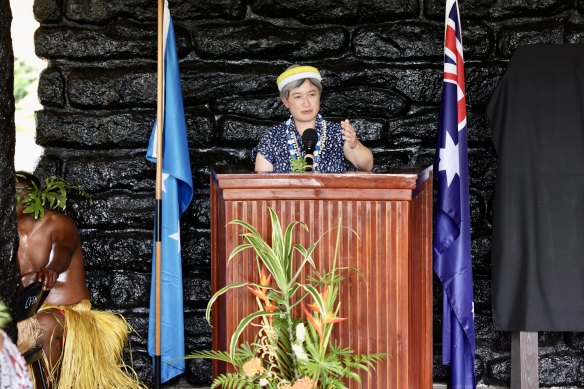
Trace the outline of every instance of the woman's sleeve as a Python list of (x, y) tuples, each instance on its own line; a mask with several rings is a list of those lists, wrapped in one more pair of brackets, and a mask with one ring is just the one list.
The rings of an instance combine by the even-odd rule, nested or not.
[(274, 164), (274, 153), (273, 151), (275, 147), (274, 136), (274, 132), (271, 128), (260, 140), (256, 147), (253, 151), (252, 159), (254, 164), (255, 162), (257, 153), (261, 153), (266, 160), (272, 164)]

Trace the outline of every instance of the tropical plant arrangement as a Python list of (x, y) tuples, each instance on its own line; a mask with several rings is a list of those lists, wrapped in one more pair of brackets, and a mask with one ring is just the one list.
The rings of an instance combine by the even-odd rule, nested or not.
[[(339, 316), (341, 304), (338, 300), (339, 284), (342, 280), (341, 271), (345, 269), (336, 266), (342, 228), (339, 222), (332, 266), (328, 272), (319, 273), (316, 269), (312, 255), (320, 239), (308, 247), (293, 242), (295, 227), (308, 228), (303, 222), (291, 222), (283, 232), (277, 213), (269, 207), (272, 229), (271, 246), (254, 227), (245, 221), (235, 220), (229, 223), (244, 227), (243, 242), (230, 253), (229, 262), (241, 252), (250, 249), (254, 251), (259, 275), (259, 284), (243, 281), (225, 286), (214, 294), (207, 305), (206, 318), (209, 323), (212, 304), (230, 289), (246, 287), (256, 300), (259, 309), (241, 320), (232, 336), (228, 351), (197, 351), (185, 357), (215, 359), (232, 365), (235, 371), (222, 374), (213, 379), (211, 388), (259, 388), (276, 389), (347, 388), (344, 382), (347, 378), (361, 383), (357, 370), (369, 372), (386, 355), (381, 353), (358, 355), (349, 348), (343, 348), (331, 337), (334, 325), (346, 319)], [(240, 337), (247, 326), (254, 326), (257, 330), (253, 342), (243, 342), (238, 345)], [(300, 275), (308, 265), (312, 270), (312, 274), (306, 278), (306, 282), (300, 282)], [(304, 312), (304, 319), (295, 315), (300, 309)]]

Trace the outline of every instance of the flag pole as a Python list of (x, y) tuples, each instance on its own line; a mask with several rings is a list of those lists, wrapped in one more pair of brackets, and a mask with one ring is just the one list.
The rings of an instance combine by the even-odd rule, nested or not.
[(157, 51), (158, 55), (157, 60), (157, 94), (156, 151), (156, 159), (155, 222), (155, 305), (155, 344), (154, 367), (155, 385), (156, 389), (161, 388), (161, 295), (162, 243), (161, 239), (162, 221), (162, 163), (163, 155), (162, 153), (164, 113), (164, 44), (163, 40), (164, 34), (164, 0), (158, 0), (158, 14)]

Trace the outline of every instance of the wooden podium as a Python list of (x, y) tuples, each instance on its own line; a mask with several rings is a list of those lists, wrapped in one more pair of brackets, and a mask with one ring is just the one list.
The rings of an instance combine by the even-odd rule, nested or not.
[[(352, 348), (356, 353), (385, 352), (388, 357), (369, 375), (360, 372), (364, 388), (393, 389), (430, 389), (432, 385), (432, 175), (432, 168), (409, 167), (381, 173), (366, 173), (360, 172), (337, 174), (312, 173), (302, 174), (253, 173), (233, 170), (213, 170), (211, 180), (211, 211), (212, 293), (229, 284), (241, 281), (258, 281), (256, 264), (251, 250), (241, 253), (227, 265), (227, 257), (241, 241), (242, 228), (227, 223), (235, 219), (245, 220), (257, 228), (265, 236), (269, 236), (270, 223), (267, 208), (272, 207), (279, 215), (283, 228), (292, 221), (302, 221), (308, 225), (310, 231), (298, 230), (298, 240), (305, 245), (313, 243), (327, 231), (332, 230), (319, 244), (313, 256), (318, 269), (329, 269), (336, 238), (336, 229), (340, 216), (345, 230), (339, 258), (339, 267), (356, 267), (364, 276), (366, 281), (355, 272), (346, 272), (340, 288), (341, 316), (348, 318), (336, 326), (333, 336), (344, 346)], [(218, 300), (212, 311), (213, 350), (227, 350), (233, 332), (242, 318), (258, 308), (247, 288), (231, 291)], [(226, 369), (221, 363), (213, 363), (214, 376)], [(253, 340), (252, 329), (243, 335), (248, 340)], [(351, 388), (359, 387), (355, 382), (349, 381)]]

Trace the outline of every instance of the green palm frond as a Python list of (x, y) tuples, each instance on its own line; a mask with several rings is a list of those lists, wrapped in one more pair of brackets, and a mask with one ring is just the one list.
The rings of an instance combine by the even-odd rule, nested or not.
[(252, 380), (243, 378), (239, 374), (235, 373), (226, 373), (220, 375), (214, 379), (211, 385), (211, 389), (217, 388), (228, 389), (257, 389), (257, 384), (254, 384)]
[(198, 351), (195, 351), (185, 356), (185, 359), (211, 359), (221, 361), (228, 363), (233, 363), (233, 361), (228, 353), (224, 351), (214, 350), (202, 350)]

